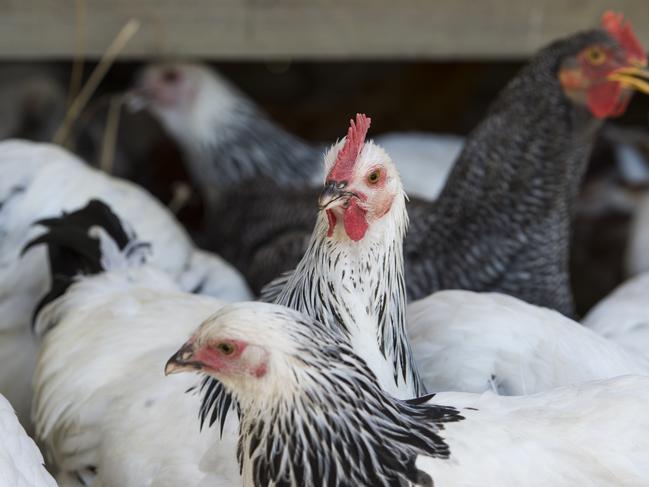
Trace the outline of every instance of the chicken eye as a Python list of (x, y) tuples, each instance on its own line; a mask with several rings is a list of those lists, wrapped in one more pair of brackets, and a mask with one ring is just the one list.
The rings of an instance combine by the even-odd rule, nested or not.
[(606, 58), (606, 54), (600, 47), (594, 47), (587, 50), (586, 55), (589, 62), (594, 65), (600, 65), (604, 62)]
[(228, 343), (224, 342), (217, 344), (217, 349), (221, 351), (224, 355), (231, 355), (234, 351), (234, 346)]
[(367, 179), (370, 184), (376, 184), (379, 180), (381, 175), (381, 171), (379, 169), (375, 169), (377, 170), (373, 170), (368, 176)]

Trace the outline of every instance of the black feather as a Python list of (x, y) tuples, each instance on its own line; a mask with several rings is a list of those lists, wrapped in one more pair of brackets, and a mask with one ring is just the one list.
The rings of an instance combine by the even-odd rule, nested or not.
[(102, 227), (122, 251), (134, 237), (129, 235), (119, 219), (106, 204), (101, 201), (92, 199), (84, 208), (71, 212), (65, 212), (59, 217), (43, 219), (33, 224), (46, 227), (47, 231), (26, 244), (22, 251), (23, 254), (38, 245), (46, 245), (52, 279), (50, 290), (39, 302), (35, 309), (32, 322), (32, 327), (40, 311), (48, 304), (64, 294), (78, 275), (91, 275), (99, 273), (105, 270), (102, 264), (102, 254), (99, 240), (89, 235), (89, 230), (94, 227)]

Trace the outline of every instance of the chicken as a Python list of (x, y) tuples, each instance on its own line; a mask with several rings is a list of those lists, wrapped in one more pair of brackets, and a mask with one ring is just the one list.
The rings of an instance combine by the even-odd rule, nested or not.
[(406, 273), (409, 295), (415, 299), (436, 290), (458, 288), (476, 291), (495, 291), (513, 295), (530, 303), (555, 309), (569, 316), (574, 313), (568, 274), (568, 249), (571, 217), (575, 199), (594, 139), (602, 120), (625, 113), (634, 88), (649, 93), (649, 86), (638, 81), (643, 72), (638, 66), (646, 65), (647, 58), (629, 23), (618, 14), (608, 12), (603, 15), (601, 29), (580, 33), (552, 44), (536, 55), (505, 88), (491, 107), (486, 118), (472, 133), (432, 211), (421, 217), (411, 211), (412, 226), (405, 247)]
[(11, 404), (0, 394), (0, 486), (5, 487), (56, 487), (56, 483), (44, 467), (43, 456), (33, 441), (27, 434), (19, 422)]
[(646, 434), (649, 423), (646, 403), (649, 399), (649, 377), (627, 376), (558, 389), (535, 395), (512, 397), (448, 392), (406, 401), (396, 400), (386, 393), (343, 334), (293, 310), (265, 303), (236, 303), (223, 308), (201, 326), (167, 363), (166, 372), (200, 371), (218, 379), (236, 397), (241, 409), (238, 457), (242, 470), (244, 487), (260, 487), (268, 485), (298, 485), (302, 486), (455, 485), (597, 486), (644, 485), (649, 481), (649, 440)]
[(28, 428), (31, 390), (30, 384), (37, 349), (29, 327), (36, 304), (47, 288), (48, 280), (45, 251), (37, 248), (21, 257), (21, 248), (39, 232), (32, 224), (36, 220), (58, 214), (85, 204), (90, 198), (100, 197), (113, 204), (118, 211), (127, 216), (139, 234), (145, 239), (155, 244), (151, 261), (179, 282), (186, 291), (199, 291), (232, 300), (246, 299), (250, 294), (244, 280), (234, 269), (217, 256), (197, 250), (185, 231), (167, 210), (143, 190), (133, 184), (109, 177), (98, 171), (90, 168), (74, 156), (56, 146), (18, 141), (8, 141), (0, 143), (0, 214), (0, 315), (0, 359), (5, 365), (0, 371), (0, 391), (13, 403), (24, 426)]
[[(502, 91), (485, 118), (469, 136), (440, 196), (434, 203), (412, 201), (408, 208), (411, 224), (404, 246), (408, 297), (418, 299), (443, 288), (507, 293), (530, 303), (555, 309), (569, 316), (574, 314), (568, 269), (570, 222), (577, 191), (587, 164), (592, 145), (603, 119), (624, 113), (634, 87), (646, 91), (648, 87), (630, 74), (642, 72), (634, 66), (647, 60), (628, 23), (614, 14), (604, 16), (604, 28), (577, 34), (556, 42), (539, 52)], [(304, 229), (303, 189), (292, 195), (280, 196), (277, 204), (255, 204), (262, 198), (250, 197), (251, 189), (245, 189), (243, 203), (239, 193), (226, 196), (225, 217), (210, 220), (210, 230), (215, 232), (215, 243), (221, 234), (229, 233), (224, 223), (232, 220), (226, 215), (235, 205), (238, 218), (245, 238), (243, 246), (213, 246), (246, 275), (255, 293), (269, 276), (278, 275), (300, 259), (300, 244), (306, 240)]]
[[(60, 217), (40, 221), (49, 231), (30, 242), (28, 250), (43, 243), (47, 244), (52, 276), (51, 289), (39, 304), (35, 324), (36, 334), (42, 338), (34, 379), (34, 397), (33, 414), (37, 436), (47, 448), (56, 465), (65, 477), (74, 471), (77, 477), (90, 480), (94, 475), (96, 449), (101, 441), (97, 426), (110, 407), (113, 400), (131, 380), (128, 367), (146, 354), (161, 348), (164, 354), (168, 340), (184, 340), (197, 322), (208, 317), (225, 302), (215, 298), (182, 292), (169, 274), (145, 262), (155, 250), (154, 244), (142, 243), (106, 205), (92, 199), (85, 207)], [(194, 419), (200, 401), (195, 397)]]

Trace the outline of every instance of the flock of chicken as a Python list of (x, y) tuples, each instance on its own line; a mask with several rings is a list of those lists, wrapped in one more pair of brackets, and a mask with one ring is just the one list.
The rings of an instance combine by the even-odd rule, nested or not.
[[(568, 263), (572, 216), (593, 145), (603, 121), (625, 112), (634, 90), (649, 93), (646, 53), (623, 16), (607, 11), (599, 28), (558, 40), (536, 54), (499, 95), (484, 118), (465, 141), (426, 142), (395, 134), (370, 140), (370, 117), (357, 114), (344, 137), (325, 152), (281, 130), (251, 101), (215, 73), (199, 65), (166, 64), (147, 67), (129, 96), (131, 107), (149, 109), (177, 141), (206, 205), (204, 246), (215, 253), (198, 248), (169, 211), (142, 188), (92, 168), (66, 150), (50, 144), (11, 140), (0, 144), (0, 485), (13, 487), (274, 486), (647, 486), (649, 475), (649, 273), (633, 277), (576, 323)], [(648, 249), (649, 222), (641, 214), (633, 247), (638, 271)], [(44, 450), (49, 471), (26, 430)]]

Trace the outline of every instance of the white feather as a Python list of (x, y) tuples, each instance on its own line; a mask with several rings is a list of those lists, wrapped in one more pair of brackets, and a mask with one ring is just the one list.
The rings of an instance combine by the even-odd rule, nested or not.
[(492, 393), (476, 394), (439, 393), (430, 403), (459, 407), (466, 420), (447, 424), (441, 434), (447, 441), (451, 450), (451, 458), (446, 460), (419, 457), (417, 465), (431, 475), (436, 485), (453, 487), (494, 486), (539, 486), (640, 487), (649, 484), (649, 443), (646, 433), (649, 429), (649, 416), (646, 405), (649, 400), (649, 377), (626, 376), (604, 381), (595, 381), (528, 396), (506, 397)]
[(625, 374), (649, 374), (649, 357), (631, 351), (552, 310), (532, 305), (510, 296), (494, 293), (479, 293), (467, 291), (451, 290), (436, 293), (424, 299), (411, 303), (408, 308), (408, 330), (417, 364), (424, 382), (430, 391), (454, 390), (477, 393), (493, 389), (502, 394), (513, 395), (528, 394), (591, 380), (609, 378)]
[[(97, 448), (102, 441), (101, 425), (116, 399), (131, 387), (135, 365), (142, 355), (166, 347), (170, 350), (187, 339), (196, 325), (222, 306), (225, 302), (209, 297), (183, 293), (166, 274), (152, 267), (120, 269), (81, 280), (70, 287), (64, 296), (49, 304), (39, 315), (39, 321), (57, 322), (55, 326), (44, 336), (34, 376), (34, 395), (33, 414), (37, 436), (47, 447), (58, 467), (67, 472), (81, 470), (90, 465), (97, 465)], [(166, 350), (152, 366), (152, 374), (162, 375), (166, 358)], [(122, 417), (125, 424), (132, 424), (129, 417)], [(198, 403), (193, 418), (197, 424)], [(175, 392), (182, 397), (184, 388)]]
[(57, 146), (13, 140), (0, 143), (0, 203), (0, 281), (0, 362), (10, 365), (0, 368), (0, 392), (10, 397), (23, 424), (29, 426), (30, 379), (34, 364), (33, 346), (27, 345), (30, 323), (36, 303), (47, 291), (49, 280), (45, 248), (33, 248), (21, 257), (21, 252), (26, 243), (44, 231), (33, 224), (36, 220), (60, 215), (64, 211), (71, 211), (83, 206), (92, 198), (98, 198), (109, 204), (118, 215), (131, 224), (139, 239), (152, 244), (152, 253), (148, 262), (165, 271), (191, 292), (201, 280), (208, 282), (201, 290), (205, 293), (223, 293), (223, 297), (229, 299), (247, 299), (251, 294), (239, 273), (217, 256), (210, 255), (195, 248), (187, 233), (166, 209), (144, 190), (131, 183), (114, 178), (89, 167), (73, 155)]
[(0, 487), (56, 487), (56, 483), (44, 467), (42, 455), (35, 444), (22, 427), (11, 405), (4, 397), (0, 394)]
[(649, 358), (649, 273), (644, 273), (636, 276), (622, 284), (593, 308), (582, 321), (584, 326), (605, 337), (611, 341), (619, 344), (638, 355)]

